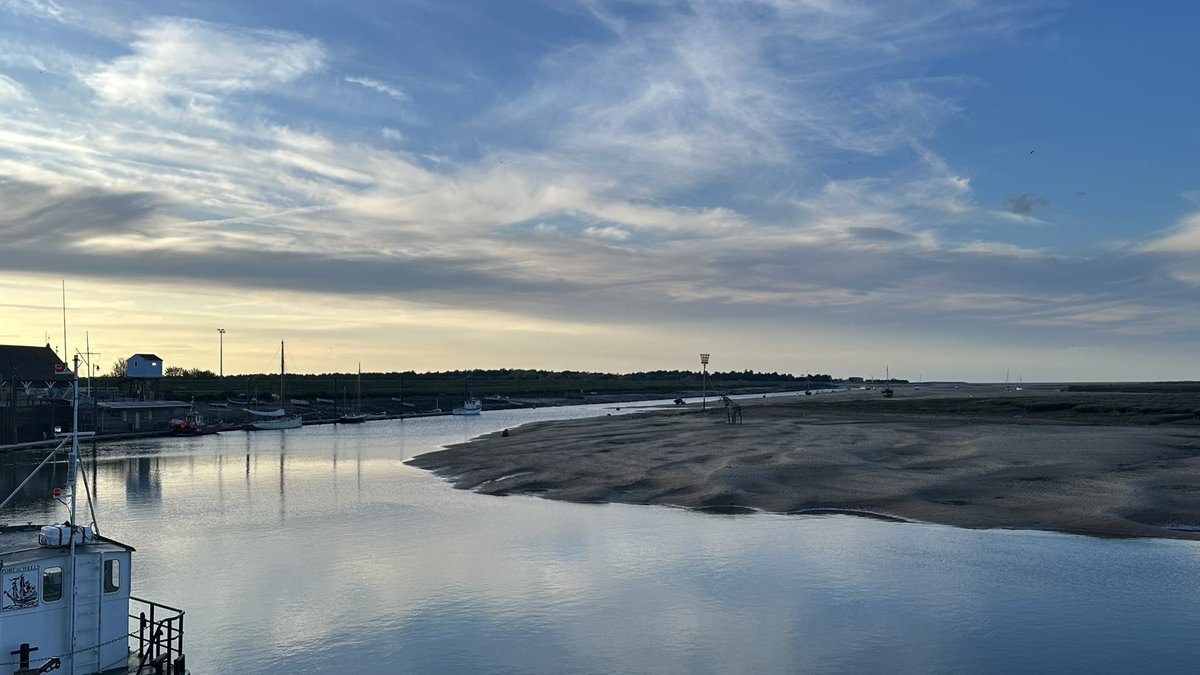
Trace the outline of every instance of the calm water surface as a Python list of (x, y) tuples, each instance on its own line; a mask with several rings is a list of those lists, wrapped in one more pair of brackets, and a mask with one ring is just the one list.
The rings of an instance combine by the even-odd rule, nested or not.
[[(94, 470), (102, 532), (136, 547), (134, 594), (187, 609), (189, 665), (193, 673), (487, 673), (1102, 672), (1200, 672), (1200, 545), (1155, 540), (1113, 541), (1035, 532), (969, 531), (937, 526), (888, 524), (845, 517), (716, 516), (658, 507), (565, 504), (523, 497), (494, 498), (461, 491), (401, 462), (417, 453), (531, 420), (607, 414), (601, 405), (487, 413), (478, 418), (450, 417), (123, 443), (98, 449)], [(62, 519), (64, 510), (38, 489), (2, 519), (10, 521)], [(19, 468), (10, 458), (1, 470), (11, 474)]]

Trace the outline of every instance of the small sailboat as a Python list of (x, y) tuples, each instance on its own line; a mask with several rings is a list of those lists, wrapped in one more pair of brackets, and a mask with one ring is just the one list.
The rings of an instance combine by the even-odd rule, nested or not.
[(894, 397), (894, 390), (891, 385), (890, 372), (890, 367), (885, 366), (885, 384), (881, 392), (881, 396), (888, 398)]
[(353, 411), (342, 415), (338, 418), (337, 423), (342, 424), (354, 424), (366, 422), (369, 416), (361, 412), (361, 363), (359, 363), (356, 387), (356, 404)]
[[(76, 356), (72, 380), (72, 429), (61, 442), (0, 505), (1, 512), (45, 465), (69, 444), (66, 478), (66, 495), (57, 487), (52, 495), (69, 510), (65, 521), (48, 525), (0, 525), (0, 646), (7, 661), (3, 672), (36, 674), (58, 670), (81, 675), (152, 672), (187, 675), (183, 646), (183, 610), (131, 596), (134, 548), (100, 534), (86, 472), (80, 469), (79, 437), (93, 434), (79, 431), (79, 360)], [(82, 475), (85, 488), (84, 498), (93, 523), (79, 525), (77, 479)]]
[[(247, 413), (263, 418), (269, 418), (249, 422), (243, 427), (247, 430), (275, 430), (299, 428), (303, 425), (303, 418), (300, 414), (285, 418), (285, 410), (281, 408), (270, 411), (260, 411), (247, 409)], [(281, 403), (284, 399), (284, 384), (285, 372), (284, 341), (281, 342), (280, 390), (278, 396)]]

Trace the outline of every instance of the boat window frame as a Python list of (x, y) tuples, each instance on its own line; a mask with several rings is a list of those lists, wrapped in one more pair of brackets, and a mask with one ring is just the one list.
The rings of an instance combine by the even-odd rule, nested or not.
[(103, 564), (103, 573), (102, 586), (104, 594), (112, 594), (120, 592), (121, 588), (121, 567), (119, 558), (106, 558)]
[[(64, 574), (63, 567), (57, 565), (42, 568), (41, 591), (41, 598), (43, 603), (54, 603), (62, 600), (64, 593)], [(56, 586), (57, 588), (57, 594), (52, 598), (49, 590), (56, 585), (49, 583), (50, 576), (56, 572), (58, 579)]]

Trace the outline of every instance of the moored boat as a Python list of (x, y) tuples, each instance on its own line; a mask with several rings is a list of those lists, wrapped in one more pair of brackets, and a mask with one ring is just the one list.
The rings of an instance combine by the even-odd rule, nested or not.
[[(243, 428), (248, 431), (261, 430), (278, 430), (299, 428), (303, 426), (303, 415), (296, 415), (289, 417), (285, 417), (285, 412), (283, 408), (273, 410), (267, 411), (259, 411), (247, 409), (247, 413), (263, 418), (269, 418), (246, 422)], [(280, 402), (284, 401), (285, 362), (284, 351), (284, 342), (281, 340), (280, 363), (280, 390), (278, 395), (273, 395), (273, 398), (277, 398)]]
[(482, 411), (482, 401), (474, 397), (469, 397), (464, 403), (462, 407), (457, 407), (452, 409), (452, 415), (479, 415)]
[(193, 409), (188, 411), (184, 418), (174, 418), (167, 423), (175, 435), (205, 435), (218, 433), (219, 429), (208, 425), (201, 414), (197, 411)]
[(280, 419), (264, 420), (249, 422), (244, 425), (245, 430), (278, 430), (299, 428), (303, 426), (303, 420), (301, 416), (293, 416)]
[(336, 421), (340, 424), (354, 424), (363, 423), (367, 421), (369, 417), (365, 413), (361, 412), (361, 362), (358, 367), (358, 373), (356, 385), (356, 402), (353, 411), (340, 415)]
[(84, 527), (77, 523), (77, 479), (82, 473), (86, 487), (87, 475), (79, 470), (78, 391), (78, 357), (73, 374), (73, 430), (0, 506), (1, 512), (36, 474), (69, 444), (65, 498), (57, 487), (53, 494), (69, 511), (63, 522), (42, 526), (34, 525), (0, 526), (0, 650), (11, 660), (6, 665), (23, 675), (48, 672), (62, 668), (68, 673), (87, 675), (125, 672), (187, 674), (183, 645), (183, 611), (131, 595), (134, 547), (100, 535), (92, 501), (86, 503), (94, 521)]

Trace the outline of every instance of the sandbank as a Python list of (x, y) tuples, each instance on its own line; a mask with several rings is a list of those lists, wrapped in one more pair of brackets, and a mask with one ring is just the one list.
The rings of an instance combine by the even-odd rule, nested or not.
[(549, 499), (590, 503), (611, 502), (673, 506), (721, 513), (764, 512), (787, 514), (847, 513), (972, 528), (1036, 529), (1108, 537), (1157, 537), (1200, 540), (1200, 422), (1195, 414), (1200, 398), (1175, 396), (1064, 393), (1051, 387), (1014, 393), (989, 389), (930, 386), (898, 392), (896, 399), (878, 399), (878, 392), (846, 392), (823, 395), (743, 400), (743, 424), (727, 424), (720, 407), (702, 412), (697, 405), (633, 414), (531, 424), (417, 456), (408, 463), (434, 472), (458, 487), (489, 495), (531, 494)]

